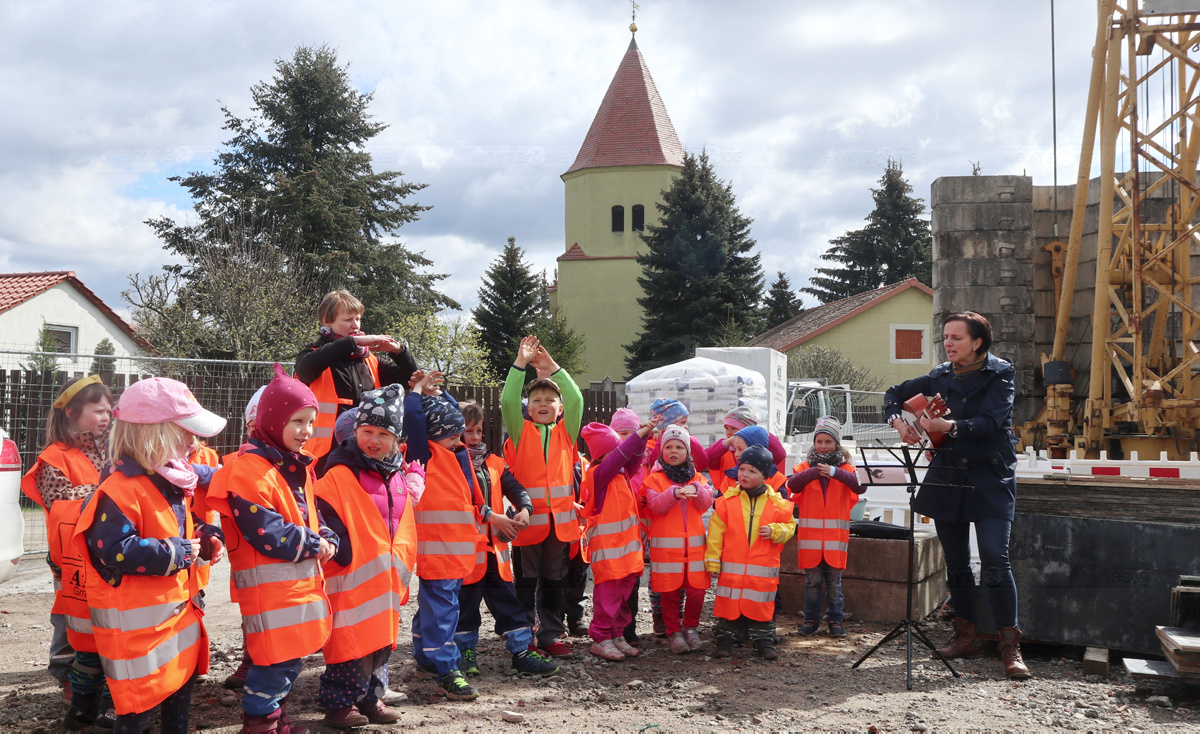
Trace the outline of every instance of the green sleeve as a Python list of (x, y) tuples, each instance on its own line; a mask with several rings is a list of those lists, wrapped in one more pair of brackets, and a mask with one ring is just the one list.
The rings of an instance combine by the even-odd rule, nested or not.
[(584, 403), (581, 391), (565, 369), (560, 369), (550, 376), (561, 390), (563, 398), (564, 421), (570, 437), (573, 441), (577, 441), (582, 425)]
[(522, 393), (524, 385), (525, 371), (511, 366), (502, 389), (501, 398), (501, 412), (505, 428), (515, 448), (518, 444), (524, 425), (524, 419), (522, 407)]

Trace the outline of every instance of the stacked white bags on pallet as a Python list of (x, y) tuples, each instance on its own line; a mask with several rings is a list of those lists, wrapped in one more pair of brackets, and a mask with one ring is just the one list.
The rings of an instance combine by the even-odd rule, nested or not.
[(651, 416), (651, 404), (657, 399), (676, 399), (690, 411), (688, 422), (689, 430), (705, 447), (724, 436), (723, 419), (728, 412), (738, 406), (748, 406), (760, 416), (767, 415), (767, 386), (764, 376), (760, 372), (702, 357), (698, 357), (647, 371), (630, 380), (625, 387), (628, 406), (645, 420)]

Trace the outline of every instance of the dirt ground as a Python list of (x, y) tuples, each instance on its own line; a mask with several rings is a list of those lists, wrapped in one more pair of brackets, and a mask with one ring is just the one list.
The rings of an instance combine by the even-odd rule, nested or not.
[[(651, 634), (648, 601), (638, 614), (643, 653), (638, 659), (620, 663), (601, 662), (586, 652), (587, 640), (574, 638), (575, 657), (565, 661), (562, 673), (546, 680), (514, 677), (501, 639), (486, 633), (479, 648), (483, 676), (474, 682), (482, 694), (476, 702), (446, 702), (432, 682), (418, 679), (409, 654), (408, 622), (415, 607), (415, 595), (406, 611), (400, 645), (391, 661), (392, 688), (407, 694), (399, 724), (364, 728), (370, 731), (395, 731), (418, 728), (451, 731), (684, 731), (747, 730), (938, 731), (965, 730), (1021, 732), (1034, 730), (1127, 731), (1200, 730), (1200, 690), (1193, 688), (1149, 689), (1136, 686), (1116, 665), (1107, 680), (1082, 678), (1079, 650), (1057, 646), (1029, 646), (1025, 655), (1035, 677), (1024, 683), (1007, 682), (993, 653), (977, 661), (958, 661), (959, 680), (921, 653), (914, 656), (914, 691), (905, 691), (903, 646), (892, 643), (856, 671), (849, 666), (887, 632), (887, 625), (849, 622), (847, 639), (797, 636), (798, 618), (780, 616), (780, 661), (761, 662), (750, 649), (736, 648), (732, 660), (712, 660), (712, 637), (705, 636), (705, 651), (677, 657)], [(44, 670), (50, 633), (48, 619), (52, 598), (49, 572), (40, 558), (26, 557), (16, 577), (0, 590), (0, 731), (57, 732), (64, 709), (57, 687)], [(206, 620), (213, 643), (213, 669), (197, 686), (190, 720), (195, 731), (237, 732), (240, 696), (221, 688), (221, 680), (236, 667), (240, 654), (239, 616), (228, 596), (228, 563), (214, 568)], [(293, 716), (316, 731), (325, 731), (315, 701), (322, 662), (319, 655), (309, 658), (299, 681)], [(926, 624), (935, 640), (941, 642), (946, 624)], [(492, 629), (485, 610), (484, 630)]]

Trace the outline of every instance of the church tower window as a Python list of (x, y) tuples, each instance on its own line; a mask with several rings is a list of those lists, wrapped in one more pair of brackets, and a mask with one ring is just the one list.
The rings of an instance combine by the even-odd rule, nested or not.
[(632, 208), (632, 216), (631, 231), (644, 231), (644, 205), (634, 205)]
[(611, 232), (624, 232), (624, 207), (620, 205), (614, 205), (611, 210)]

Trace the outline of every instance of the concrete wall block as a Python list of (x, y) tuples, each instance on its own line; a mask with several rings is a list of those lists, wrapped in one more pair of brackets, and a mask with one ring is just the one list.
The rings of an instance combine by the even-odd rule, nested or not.
[[(1055, 199), (1055, 187), (1051, 185), (1034, 185), (1032, 189), (1032, 199), (1035, 210), (1040, 211), (1053, 211)], [(1068, 214), (1072, 211), (1076, 185), (1072, 184), (1059, 184), (1058, 189), (1058, 209)]]
[(956, 231), (1021, 231), (1033, 229), (1033, 212), (1032, 205), (1028, 203), (992, 203), (964, 204), (942, 203), (932, 207), (931, 230), (936, 233)]
[(1032, 203), (1034, 189), (1031, 177), (1024, 176), (1004, 175), (1006, 176), (959, 176), (941, 177), (935, 180), (931, 187), (931, 204), (948, 203), (980, 203), (985, 202)]
[(1031, 262), (1035, 256), (1036, 240), (1030, 231), (1008, 232), (991, 232), (979, 230), (967, 231), (940, 231), (934, 230), (932, 249), (934, 260), (951, 259), (979, 259), (1004, 258)]
[[(964, 310), (970, 310), (985, 314), (992, 320), (994, 314), (1033, 314), (1032, 289), (1027, 286), (989, 286), (983, 285), (958, 287), (940, 284), (934, 295), (935, 322), (938, 314), (946, 314)], [(1032, 336), (1032, 322), (1030, 322), (1030, 336)]]
[[(851, 619), (892, 624), (906, 617), (907, 585), (903, 583), (843, 578), (844, 607), (847, 619)], [(932, 576), (916, 584), (913, 595), (913, 614), (919, 620), (934, 611), (947, 596), (947, 587), (944, 573)], [(779, 597), (780, 611), (786, 614), (802, 614), (804, 605), (804, 590), (805, 578), (803, 574), (782, 574), (780, 578)]]
[(934, 282), (939, 286), (971, 286), (996, 285), (1012, 287), (1019, 286), (1026, 286), (1032, 282), (1034, 275), (1033, 264), (1027, 261), (1000, 258), (988, 259), (977, 258), (971, 259), (960, 259), (945, 258), (936, 260), (933, 266)]

